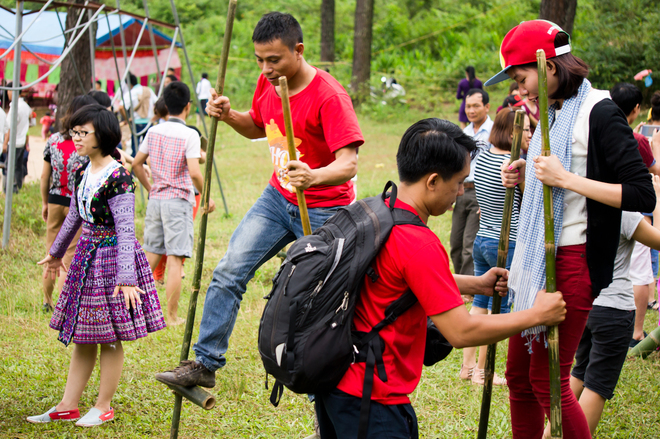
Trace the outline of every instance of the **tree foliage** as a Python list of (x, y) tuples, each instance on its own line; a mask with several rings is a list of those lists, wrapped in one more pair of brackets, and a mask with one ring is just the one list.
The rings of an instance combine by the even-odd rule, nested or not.
[(601, 0), (589, 2), (581, 0), (575, 25), (575, 34), (573, 40), (576, 54), (589, 64), (591, 72), (589, 77), (595, 87), (609, 89), (618, 82), (631, 82), (641, 88), (647, 104), (653, 91), (660, 89), (660, 75), (656, 75), (656, 80), (651, 88), (646, 88), (642, 82), (633, 80), (633, 76), (639, 71), (649, 68), (660, 74), (660, 41), (657, 30), (660, 19), (657, 3), (646, 0)]
[[(371, 86), (379, 87), (381, 76), (393, 76), (406, 88), (408, 103), (412, 107), (431, 112), (444, 101), (452, 102), (458, 80), (462, 79), (466, 65), (474, 65), (479, 79), (486, 79), (500, 69), (498, 50), (505, 33), (519, 22), (539, 17), (541, 0), (375, 0), (371, 65)], [(608, 89), (619, 81), (633, 82), (633, 75), (644, 68), (658, 69), (660, 85), (660, 41), (657, 37), (657, 25), (660, 21), (657, 4), (649, 0), (579, 0), (573, 31), (574, 53), (587, 61), (591, 68), (590, 78), (596, 87)], [(303, 28), (306, 59), (316, 65), (321, 59), (321, 0), (239, 0), (227, 77), (226, 91), (238, 108), (244, 108), (249, 104), (259, 71), (255, 63), (251, 37), (254, 26), (264, 13), (275, 10), (293, 13)], [(195, 76), (206, 70), (213, 78), (217, 70), (228, 0), (175, 0), (182, 25)], [(335, 64), (328, 68), (348, 90), (352, 73), (355, 0), (335, 0)], [(173, 23), (169, 0), (149, 0), (150, 14), (157, 19)], [(121, 0), (121, 8), (142, 14), (142, 0)], [(656, 87), (646, 88), (638, 82), (647, 97)], [(0, 4), (14, 8), (15, 2), (0, 0)], [(25, 7), (35, 9), (40, 5), (27, 3)], [(503, 91), (507, 84), (491, 88)], [(183, 79), (191, 82), (184, 68)], [(113, 8), (116, 0), (105, 0)]]

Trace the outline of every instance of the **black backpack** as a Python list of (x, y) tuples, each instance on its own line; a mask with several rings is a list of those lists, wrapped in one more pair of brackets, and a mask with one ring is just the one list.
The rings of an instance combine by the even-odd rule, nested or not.
[[(410, 290), (387, 307), (385, 318), (368, 333), (353, 332), (352, 324), (354, 309), (364, 281), (367, 276), (375, 283), (379, 277), (371, 266), (395, 225), (408, 224), (426, 227), (419, 217), (407, 210), (394, 208), (397, 195), (396, 184), (388, 182), (381, 196), (367, 198), (342, 208), (311, 235), (300, 238), (289, 249), (285, 260), (275, 278), (260, 322), (258, 342), (260, 355), (267, 373), (274, 376), (276, 380), (270, 399), (273, 405), (278, 406), (284, 386), (297, 393), (320, 393), (334, 390), (352, 362), (367, 361), (361, 415), (367, 420), (375, 367), (382, 381), (387, 381), (382, 359), (383, 344), (378, 332), (397, 318), (416, 303), (417, 299)], [(437, 329), (428, 331), (424, 364), (430, 365), (446, 357), (452, 348)], [(384, 202), (389, 195), (389, 203)]]

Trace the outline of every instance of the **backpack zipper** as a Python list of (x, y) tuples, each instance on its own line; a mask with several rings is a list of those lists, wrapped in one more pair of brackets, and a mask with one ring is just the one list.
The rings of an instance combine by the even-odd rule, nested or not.
[[(283, 295), (279, 296), (277, 302), (275, 306), (275, 315), (279, 315), (279, 307), (283, 296), (286, 296), (286, 288), (295, 269), (297, 265), (292, 265), (291, 271), (288, 275), (283, 288)], [(275, 327), (274, 325), (271, 334), (271, 351), (274, 352), (275, 350), (275, 343), (274, 339), (275, 333)]]
[(287, 279), (283, 288), (283, 296), (286, 296), (286, 289), (288, 286), (288, 284), (293, 273), (296, 267), (296, 265), (292, 265), (291, 271), (290, 272), (287, 277)]
[(311, 311), (314, 298), (316, 297), (322, 288), (324, 281), (322, 280), (321, 279), (313, 291), (310, 295), (310, 299), (304, 314), (299, 325), (299, 327), (303, 325), (310, 311)]
[[(341, 311), (343, 311), (341, 320), (342, 324), (344, 319), (343, 316), (345, 312), (348, 308), (349, 300), (349, 292), (345, 290), (343, 300), (342, 302), (335, 312), (335, 314), (337, 314)], [(331, 325), (331, 328), (336, 328), (338, 324), (335, 320)]]

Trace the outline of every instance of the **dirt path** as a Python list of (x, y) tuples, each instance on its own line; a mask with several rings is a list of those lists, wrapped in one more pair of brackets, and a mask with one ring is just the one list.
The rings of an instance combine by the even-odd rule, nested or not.
[(29, 140), (30, 150), (28, 164), (28, 174), (25, 181), (27, 183), (34, 182), (38, 182), (40, 179), (43, 166), (43, 153), (46, 142), (39, 136), (34, 136), (30, 135)]

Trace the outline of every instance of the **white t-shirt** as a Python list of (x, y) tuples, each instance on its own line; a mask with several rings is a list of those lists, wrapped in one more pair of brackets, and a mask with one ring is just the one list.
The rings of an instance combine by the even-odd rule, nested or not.
[[(589, 120), (592, 108), (599, 102), (609, 98), (609, 92), (592, 88), (587, 95), (579, 110), (574, 126), (572, 147), (571, 172), (582, 177), (586, 177), (589, 133)], [(578, 245), (586, 243), (587, 216), (586, 197), (566, 189), (564, 197), (564, 205), (563, 226), (558, 246)], [(560, 112), (556, 111), (555, 120), (559, 118)]]
[[(16, 147), (19, 148), (25, 147), (29, 126), (30, 118), (32, 111), (28, 104), (24, 100), (23, 98), (18, 98), (18, 113), (16, 143)], [(9, 132), (11, 128), (11, 121), (14, 104), (14, 100), (11, 101), (4, 126), (3, 134)]]
[(207, 100), (211, 98), (210, 89), (211, 91), (212, 86), (209, 80), (203, 77), (198, 83), (196, 88), (196, 92), (200, 100)]
[[(127, 105), (126, 110), (130, 108), (138, 105), (141, 97), (145, 88), (145, 87), (139, 84), (131, 88), (129, 96), (124, 96), (124, 101)], [(148, 107), (148, 113), (146, 118), (140, 118), (136, 113), (135, 118), (135, 123), (146, 123), (154, 117), (154, 106), (157, 101), (157, 97), (150, 87), (146, 87), (150, 94), (149, 98)]]
[[(2, 108), (0, 108), (0, 134), (4, 135), (5, 131), (6, 117), (6, 115)], [(2, 142), (4, 139), (3, 137)]]
[(633, 290), (633, 285), (629, 277), (632, 252), (636, 242), (632, 237), (643, 218), (640, 213), (623, 211), (621, 221), (621, 234), (618, 248), (614, 263), (613, 276), (613, 280), (609, 286), (601, 291), (598, 297), (594, 300), (593, 305), (613, 308), (627, 311), (636, 309)]

